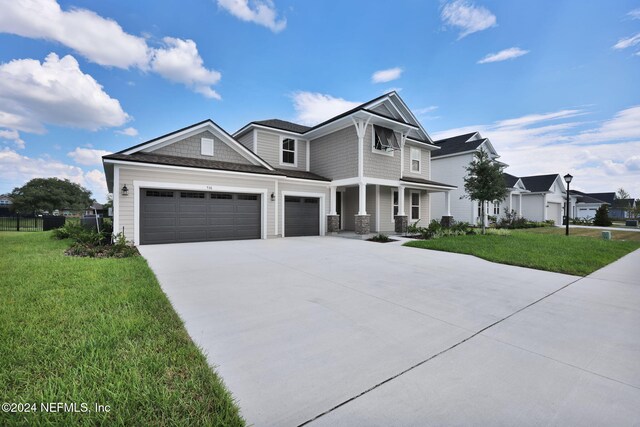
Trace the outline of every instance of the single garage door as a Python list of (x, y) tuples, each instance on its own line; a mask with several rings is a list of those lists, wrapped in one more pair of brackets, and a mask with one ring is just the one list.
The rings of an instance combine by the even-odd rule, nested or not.
[(562, 219), (563, 214), (562, 209), (562, 205), (559, 203), (548, 203), (547, 219), (549, 220), (553, 220), (554, 221), (556, 225), (562, 225), (563, 222)]
[(306, 236), (319, 235), (319, 198), (310, 198), (285, 196), (285, 237)]
[(261, 235), (261, 212), (260, 195), (170, 190), (141, 189), (140, 234), (141, 244), (150, 244), (207, 241), (247, 239), (259, 239)]

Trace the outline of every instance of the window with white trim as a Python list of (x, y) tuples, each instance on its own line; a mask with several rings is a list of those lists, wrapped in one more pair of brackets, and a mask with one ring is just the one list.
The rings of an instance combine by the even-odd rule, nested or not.
[(392, 156), (395, 150), (400, 150), (400, 146), (397, 138), (393, 130), (376, 125), (373, 125), (372, 142), (372, 147), (374, 152), (383, 153)]
[(399, 200), (398, 191), (396, 190), (392, 190), (392, 216), (391, 218), (392, 222), (395, 222), (395, 216), (397, 216), (399, 211)]
[(416, 220), (420, 219), (420, 193), (416, 192), (411, 192), (410, 198), (411, 202), (411, 218), (412, 220)]
[(496, 215), (500, 215), (500, 203), (498, 202), (493, 204), (493, 214)]
[(410, 152), (410, 156), (411, 172), (417, 173), (421, 173), (421, 150), (417, 148), (411, 147)]
[(281, 144), (281, 164), (292, 165), (296, 166), (296, 140), (289, 138), (283, 138)]
[(206, 156), (214, 156), (214, 140), (209, 138), (201, 138), (201, 155)]

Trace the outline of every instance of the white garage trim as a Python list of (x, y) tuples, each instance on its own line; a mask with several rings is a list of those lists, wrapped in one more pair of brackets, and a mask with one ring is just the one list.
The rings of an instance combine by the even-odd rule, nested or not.
[(324, 237), (326, 225), (325, 224), (326, 220), (324, 219), (325, 207), (325, 194), (323, 193), (306, 192), (294, 191), (282, 191), (281, 196), (282, 204), (281, 223), (282, 237), (286, 237), (285, 234), (285, 197), (288, 196), (300, 197), (313, 198), (318, 198), (320, 202), (319, 211), (319, 228), (320, 226), (319, 234)]
[(113, 234), (117, 234), (120, 232), (119, 217), (120, 217), (119, 212), (120, 202), (119, 204), (120, 192), (121, 191), (120, 186), (119, 167), (116, 163), (114, 166), (113, 190), (112, 195), (113, 193)]
[(254, 188), (226, 186), (206, 185), (177, 183), (161, 182), (139, 181), (133, 180), (134, 194), (134, 245), (140, 245), (140, 188), (170, 189), (175, 190), (189, 190), (213, 192), (238, 193), (261, 194), (261, 239), (267, 239), (267, 208), (268, 188)]

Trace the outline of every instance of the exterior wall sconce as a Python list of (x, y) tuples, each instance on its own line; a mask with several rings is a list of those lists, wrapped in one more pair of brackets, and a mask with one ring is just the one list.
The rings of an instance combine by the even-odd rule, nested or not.
[(121, 190), (121, 195), (124, 196), (128, 196), (128, 191), (129, 191), (126, 185), (126, 184), (124, 185), (123, 186)]
[(270, 195), (271, 201), (275, 201), (276, 199), (275, 193), (271, 193), (271, 197)]

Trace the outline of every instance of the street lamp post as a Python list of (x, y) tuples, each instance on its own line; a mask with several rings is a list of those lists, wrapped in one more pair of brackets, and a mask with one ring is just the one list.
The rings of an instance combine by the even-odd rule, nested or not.
[(569, 192), (570, 183), (572, 180), (572, 175), (568, 174), (564, 176), (564, 179), (567, 184), (567, 188), (566, 207), (566, 215), (565, 219), (566, 225), (566, 236), (569, 236), (569, 217), (570, 195), (570, 190)]

